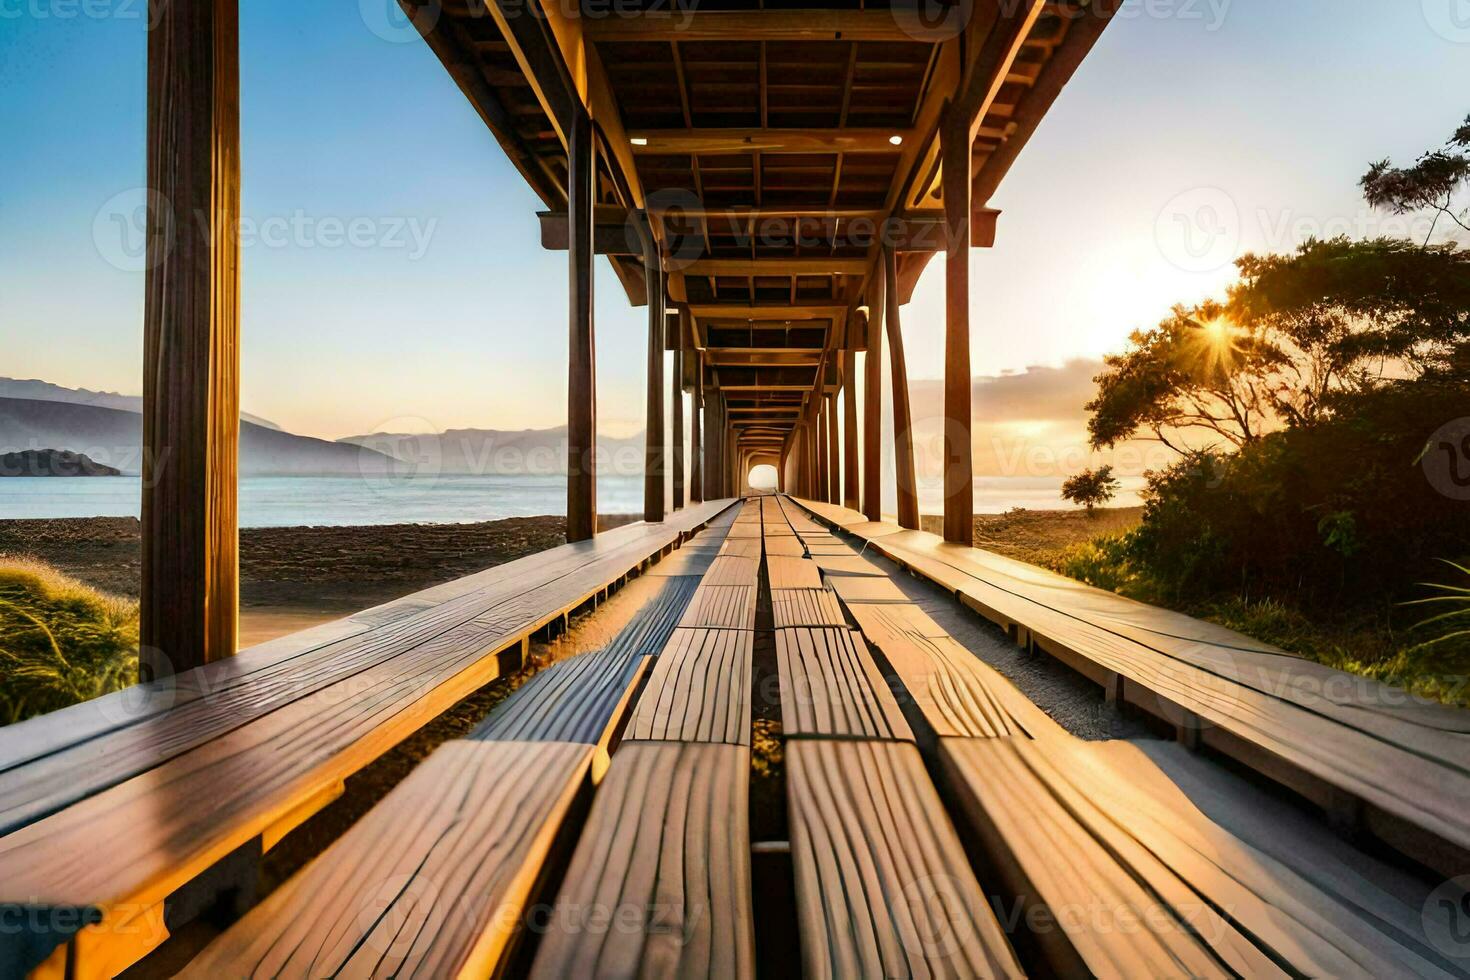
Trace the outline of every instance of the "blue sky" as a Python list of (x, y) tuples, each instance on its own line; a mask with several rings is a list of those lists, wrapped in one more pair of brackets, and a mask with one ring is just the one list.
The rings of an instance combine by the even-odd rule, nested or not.
[[(1389, 155), (1404, 161), (1445, 139), (1470, 109), (1470, 17), (1452, 19), (1459, 0), (1131, 0), (1023, 155), (993, 203), (1004, 210), (996, 249), (974, 253), (973, 364), (978, 375), (1014, 372), (1116, 350), (1131, 329), (1157, 321), (1172, 303), (1215, 294), (1231, 279), (1229, 259), (1243, 250), (1284, 250), (1313, 232), (1381, 233), (1401, 230), (1364, 208), (1354, 186), (1369, 160)], [(244, 404), (294, 430), (333, 437), (375, 429), (550, 426), (565, 421), (565, 256), (539, 249), (533, 196), (425, 45), (384, 40), (375, 1), (241, 0), (244, 211), (260, 235), (243, 249)], [(144, 0), (92, 0), (90, 17), (76, 0), (0, 0), (0, 374), (130, 392), (141, 389), (141, 276), (118, 246), (144, 177)], [(600, 417), (604, 429), (621, 434), (641, 427), (644, 317), (601, 263), (597, 286)], [(941, 374), (943, 289), (936, 263), (904, 316), (912, 377)], [(270, 243), (282, 221), (308, 230), (283, 248)], [(355, 221), (359, 246), (336, 241)]]

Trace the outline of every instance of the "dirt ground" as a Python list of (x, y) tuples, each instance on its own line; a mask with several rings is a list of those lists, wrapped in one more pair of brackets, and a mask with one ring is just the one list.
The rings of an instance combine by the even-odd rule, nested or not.
[[(1143, 507), (1100, 508), (1090, 515), (1080, 510), (1017, 510), (997, 515), (979, 515), (974, 518), (974, 546), (1035, 564), (1046, 565), (1049, 557), (1074, 545), (1104, 534), (1120, 533), (1136, 527), (1141, 519)], [(942, 534), (942, 516), (925, 516), (921, 520), (923, 530)]]

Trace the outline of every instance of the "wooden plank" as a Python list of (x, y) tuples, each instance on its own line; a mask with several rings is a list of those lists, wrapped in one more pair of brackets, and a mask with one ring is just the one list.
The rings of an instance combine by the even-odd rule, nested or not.
[(886, 681), (863, 644), (862, 634), (847, 628), (779, 628), (775, 634), (780, 676), (783, 734), (788, 738), (799, 736), (848, 737), (912, 740), (912, 734)]
[(786, 744), (786, 762), (792, 853), (804, 975), (810, 977), (1022, 977), (1022, 971), (969, 866), (963, 848), (914, 747), (900, 742), (797, 740)]
[(696, 592), (679, 624), (683, 627), (754, 630), (755, 623), (757, 587), (753, 585), (727, 586), (703, 585)]
[(919, 524), (912, 421), (906, 365), (901, 327), (896, 253), (890, 248), (884, 248), (882, 255), (885, 279), (886, 309), (886, 326), (890, 349), (889, 356), (892, 376), (893, 412), (898, 512), (898, 523), (905, 528), (918, 529)]
[(640, 740), (711, 742), (750, 745), (750, 688), (752, 672), (753, 634), (748, 630), (694, 629), (680, 628), (661, 653), (629, 725), (626, 738)]
[(648, 976), (754, 978), (755, 968), (748, 818), (749, 750), (745, 746), (660, 742), (624, 742), (601, 788), (555, 903), (548, 911), (532, 978)]
[(727, 554), (722, 554), (713, 561), (702, 582), (707, 585), (723, 586), (754, 585), (758, 580), (759, 560)]
[(578, 106), (572, 117), (568, 154), (569, 312), (568, 373), (568, 415), (567, 540), (573, 542), (592, 538), (597, 532), (596, 473), (596, 366), (593, 297), (592, 246), (597, 164), (592, 126), (585, 110)]
[(835, 576), (854, 575), (887, 578), (887, 573), (868, 560), (853, 553), (850, 549), (846, 549), (846, 554), (830, 554), (822, 555), (814, 554), (811, 559), (812, 563), (821, 569), (824, 576)]
[(148, 35), (147, 176), (154, 197), (147, 211), (149, 251), (144, 300), (143, 453), (148, 471), (143, 479), (140, 626), (142, 668), (145, 676), (163, 677), (234, 655), (238, 643), (237, 495), (239, 422), (240, 274), (238, 223), (240, 210), (239, 61), (238, 0), (201, 0), (191, 4), (163, 4)]
[(205, 950), (180, 977), (367, 975), (405, 977), (487, 976), (502, 965), (518, 934), (544, 865), (576, 799), (586, 787), (593, 749), (585, 744), (452, 741), (441, 747), (350, 831)]
[(767, 571), (771, 589), (805, 589), (822, 587), (822, 580), (816, 564), (804, 558), (773, 556), (768, 556), (766, 561)]
[(846, 604), (851, 605), (859, 603), (908, 603), (912, 601), (888, 579), (865, 576), (834, 576), (827, 580), (828, 587), (832, 588)]
[(687, 8), (682, 10), (644, 13), (636, 16), (605, 16), (583, 19), (586, 38), (597, 43), (636, 41), (689, 42), (772, 41), (890, 41), (912, 43), (915, 37), (888, 10), (824, 9), (771, 9), (756, 11), (710, 11)]
[(721, 555), (759, 560), (763, 554), (762, 542), (759, 536), (753, 536), (747, 537), (733, 537), (726, 540), (720, 550)]
[(803, 543), (795, 536), (788, 536), (772, 535), (767, 537), (764, 543), (764, 552), (767, 556), (796, 559), (804, 559), (806, 555), (806, 549)]
[[(700, 127), (696, 129), (637, 129), (629, 131), (629, 137), (646, 141), (633, 147), (634, 154), (793, 154), (854, 152), (894, 154), (893, 136), (905, 138), (904, 130), (849, 127), (831, 129), (777, 128)], [(791, 216), (784, 210), (741, 207), (722, 210), (705, 208), (692, 215), (689, 209), (680, 208), (678, 214), (688, 217), (698, 216), (739, 224), (751, 218)], [(824, 210), (811, 215), (819, 218), (840, 218), (848, 215), (840, 210), (832, 215)], [(884, 217), (880, 212), (867, 211), (856, 215), (876, 221)]]
[(771, 596), (775, 628), (806, 626), (811, 627), (833, 626), (845, 628), (848, 624), (835, 594), (823, 588), (781, 589), (772, 588)]

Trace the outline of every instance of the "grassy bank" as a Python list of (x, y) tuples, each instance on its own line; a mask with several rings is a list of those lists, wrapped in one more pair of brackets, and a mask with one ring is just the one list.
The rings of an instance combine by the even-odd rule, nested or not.
[(1053, 526), (1036, 535), (1027, 531), (1043, 515), (1014, 516), (1006, 523), (1012, 538), (998, 538), (993, 532), (983, 544), (977, 517), (977, 545), (1024, 560), (1101, 588), (1204, 619), (1334, 668), (1380, 680), (1433, 700), (1470, 707), (1470, 652), (1463, 643), (1422, 647), (1431, 634), (1412, 628), (1431, 612), (1406, 606), (1386, 598), (1345, 611), (1330, 609), (1303, 610), (1280, 597), (1225, 593), (1184, 602), (1173, 589), (1139, 569), (1129, 556), (1128, 537), (1139, 522), (1141, 509), (1101, 511), (1090, 529), (1088, 518), (1061, 513)]
[(137, 681), (138, 604), (92, 588), (40, 562), (21, 559), (0, 559), (0, 712), (0, 723), (9, 724), (126, 687)]

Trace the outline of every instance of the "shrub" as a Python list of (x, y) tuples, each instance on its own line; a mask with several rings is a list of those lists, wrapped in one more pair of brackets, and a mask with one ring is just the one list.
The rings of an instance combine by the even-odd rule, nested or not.
[(39, 562), (0, 558), (0, 724), (8, 724), (121, 689), (136, 682), (138, 666), (138, 611), (135, 603), (101, 593)]
[(1092, 514), (1096, 507), (1113, 499), (1120, 487), (1120, 482), (1113, 477), (1113, 469), (1111, 465), (1105, 465), (1095, 470), (1087, 470), (1070, 477), (1063, 483), (1060, 493), (1063, 499), (1085, 507), (1088, 513)]

